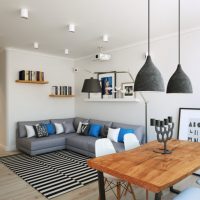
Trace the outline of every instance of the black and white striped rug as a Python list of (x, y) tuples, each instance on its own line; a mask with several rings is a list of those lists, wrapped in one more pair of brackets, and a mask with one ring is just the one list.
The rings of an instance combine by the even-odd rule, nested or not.
[(97, 180), (97, 172), (87, 166), (87, 161), (88, 157), (68, 151), (63, 150), (55, 152), (32, 157), (24, 154), (21, 154), (5, 157), (0, 158), (0, 161), (24, 180), (46, 197), (46, 198), (51, 199), (60, 195), (71, 191), (81, 187), (87, 184)]

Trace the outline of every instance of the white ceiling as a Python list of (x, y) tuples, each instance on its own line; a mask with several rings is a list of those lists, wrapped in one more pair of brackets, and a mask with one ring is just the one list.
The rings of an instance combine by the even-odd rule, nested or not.
[[(10, 47), (33, 50), (33, 41), (39, 42), (39, 49), (34, 51), (64, 56), (64, 48), (69, 48), (70, 54), (66, 57), (76, 58), (92, 54), (97, 51), (97, 46), (103, 46), (105, 50), (116, 48), (145, 40), (147, 39), (147, 0), (0, 0), (0, 47)], [(177, 31), (177, 10), (178, 0), (151, 0), (151, 37), (156, 37), (166, 35)], [(181, 0), (181, 17), (182, 22), (181, 27), (182, 30), (200, 27), (200, 0)], [(20, 8), (26, 7), (30, 10), (29, 14), (30, 18), (27, 20), (20, 18)], [(72, 22), (77, 25), (75, 34), (67, 31), (66, 25)], [(106, 44), (101, 41), (101, 36), (105, 33), (110, 36), (110, 41)]]

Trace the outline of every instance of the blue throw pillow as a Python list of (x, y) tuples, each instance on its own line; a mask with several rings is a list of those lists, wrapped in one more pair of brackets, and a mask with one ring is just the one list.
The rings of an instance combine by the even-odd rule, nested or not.
[(89, 132), (89, 136), (98, 137), (99, 137), (99, 136), (101, 132), (102, 125), (96, 124), (91, 124), (90, 127)]
[(50, 123), (46, 124), (45, 125), (47, 129), (48, 135), (51, 135), (56, 134), (56, 130), (54, 124)]
[(136, 132), (132, 129), (130, 129), (120, 128), (120, 131), (118, 137), (118, 142), (124, 142), (124, 135), (131, 133), (135, 133)]

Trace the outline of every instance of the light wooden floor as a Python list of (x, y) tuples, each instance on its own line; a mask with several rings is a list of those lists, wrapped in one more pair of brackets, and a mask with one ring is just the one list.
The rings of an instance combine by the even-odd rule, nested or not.
[[(34, 199), (40, 200), (44, 200), (47, 199), (43, 196), (33, 188), (2, 164), (0, 164), (0, 200), (36, 200)], [(65, 194), (53, 199), (54, 200), (97, 200), (98, 198), (98, 187), (97, 182), (95, 182), (79, 189), (73, 191)], [(200, 187), (200, 186), (195, 183), (198, 178), (198, 177), (194, 176), (190, 176), (183, 181), (176, 185), (175, 188), (182, 190), (193, 185), (193, 186)], [(134, 186), (134, 190), (136, 195), (136, 199), (139, 200), (145, 200), (145, 190)], [(175, 195), (174, 195), (167, 190), (163, 192), (163, 200), (172, 200)], [(0, 156), (5, 156), (13, 154), (18, 152), (6, 152), (0, 149)], [(108, 200), (115, 200), (114, 196), (111, 191), (106, 194)], [(125, 200), (131, 200), (131, 198), (129, 194), (122, 199)], [(151, 193), (150, 194), (149, 200), (153, 200), (154, 199), (154, 195), (155, 194)]]

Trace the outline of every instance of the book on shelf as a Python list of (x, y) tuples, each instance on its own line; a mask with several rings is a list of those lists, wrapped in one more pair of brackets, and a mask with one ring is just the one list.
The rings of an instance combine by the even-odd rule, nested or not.
[(70, 86), (52, 86), (51, 89), (51, 94), (54, 95), (72, 95), (72, 87)]
[(20, 71), (19, 72), (19, 80), (32, 81), (44, 81), (44, 72), (38, 71), (22, 70)]

